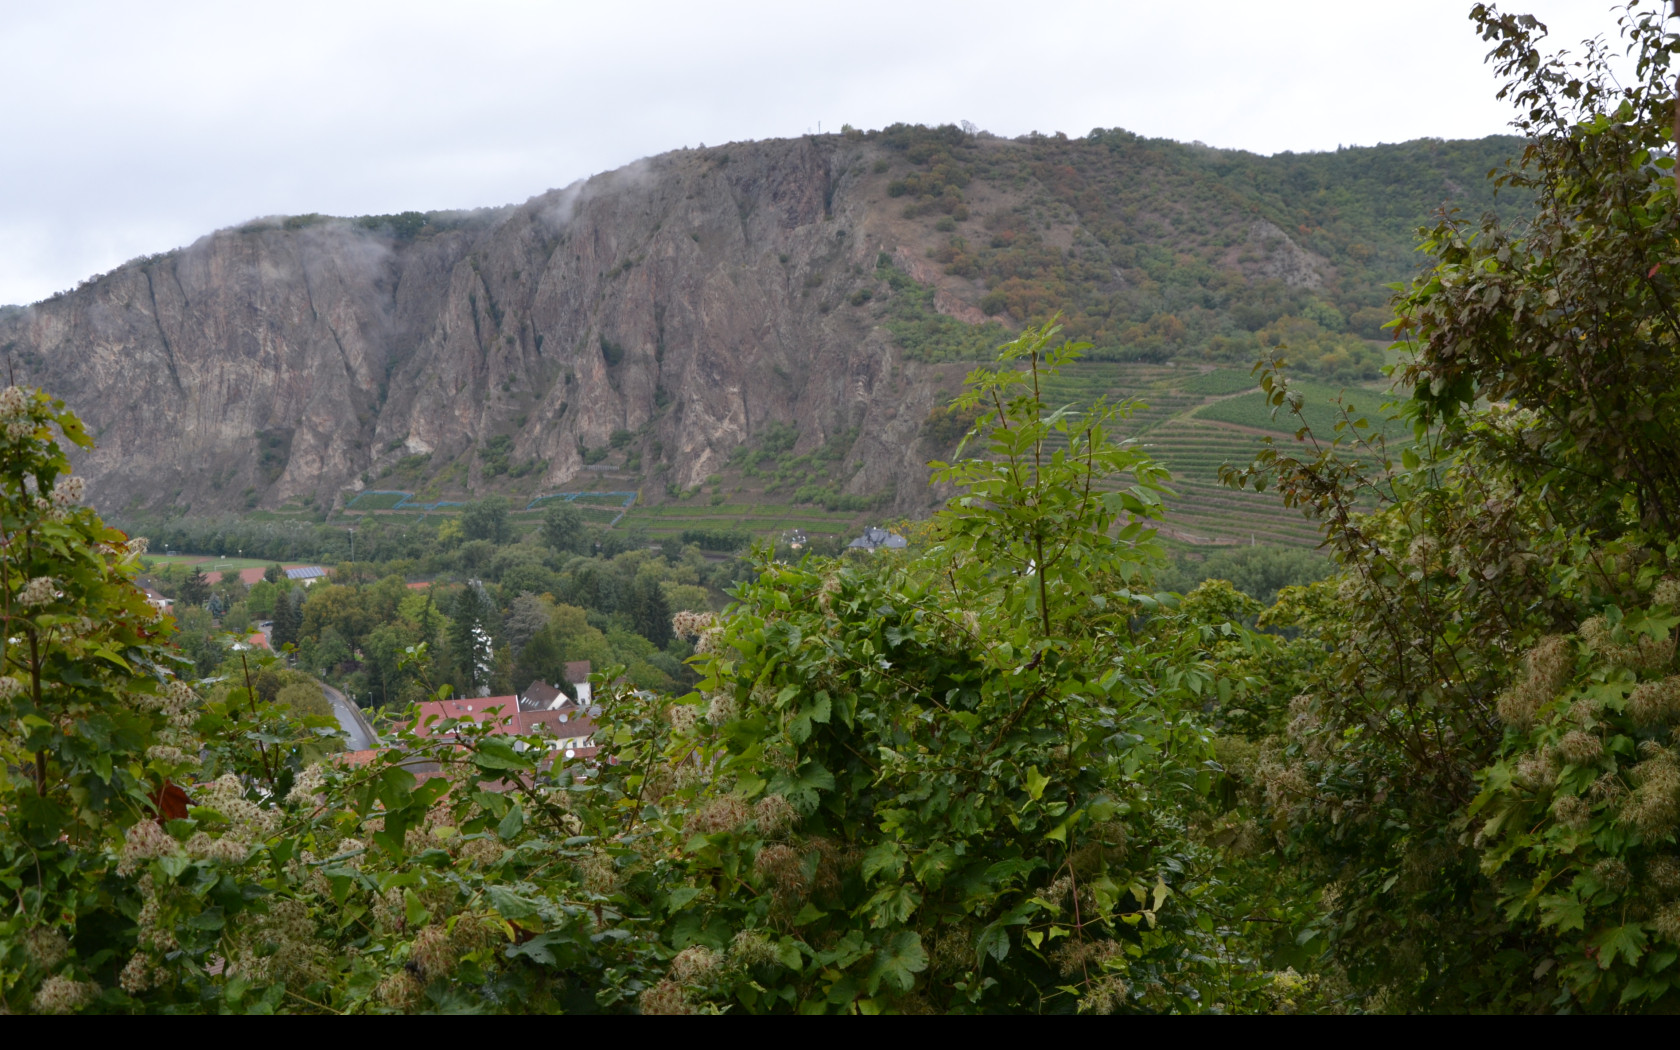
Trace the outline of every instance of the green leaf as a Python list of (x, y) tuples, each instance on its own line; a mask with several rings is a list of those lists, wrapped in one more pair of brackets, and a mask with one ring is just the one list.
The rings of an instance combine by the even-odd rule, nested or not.
[(1050, 781), (1048, 777), (1041, 774), (1035, 765), (1027, 767), (1026, 781), (1029, 797), (1034, 801), (1039, 800)]
[(412, 889), (404, 889), (403, 896), (405, 904), (405, 920), (410, 927), (418, 929), (426, 924), (430, 917), (430, 913)]
[(486, 889), (486, 894), (492, 906), (503, 918), (514, 921), (531, 917), (539, 914), (541, 906), (539, 902), (531, 898), (519, 895), (509, 888), (499, 885), (492, 885)]
[(895, 879), (902, 869), (907, 858), (901, 847), (895, 842), (883, 842), (866, 851), (862, 859), (861, 870), (862, 877), (867, 881), (884, 872)]
[(1642, 926), (1638, 922), (1606, 929), (1593, 938), (1591, 943), (1599, 948), (1598, 965), (1600, 969), (1607, 970), (1613, 965), (1619, 955), (1628, 965), (1636, 964), (1644, 953), (1647, 938)]
[(1585, 928), (1586, 904), (1574, 896), (1553, 895), (1540, 898), (1539, 902), (1541, 913), (1541, 925), (1555, 927), (1560, 934)]
[(918, 935), (911, 931), (900, 931), (876, 952), (868, 980), (871, 993), (881, 984), (901, 993), (910, 991), (915, 981), (914, 975), (927, 969), (928, 958)]
[(811, 924), (823, 918), (826, 913), (808, 901), (792, 921), (794, 926), (802, 926)]
[(533, 760), (514, 750), (511, 742), (501, 737), (492, 736), (480, 739), (473, 757), (474, 763), (482, 769), (493, 770), (519, 770), (533, 768)]
[(522, 808), (516, 804), (510, 808), (508, 812), (499, 823), (497, 829), (498, 836), (505, 841), (513, 839), (524, 828), (524, 819)]

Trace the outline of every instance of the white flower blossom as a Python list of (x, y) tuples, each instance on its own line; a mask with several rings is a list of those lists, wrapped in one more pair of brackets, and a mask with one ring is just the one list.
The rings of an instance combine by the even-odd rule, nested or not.
[(61, 509), (81, 504), (85, 494), (85, 479), (77, 474), (60, 478), (55, 485), (52, 494), (52, 502)]
[(4, 391), (0, 391), (0, 417), (9, 419), (23, 414), (28, 408), (29, 396), (25, 391), (16, 386), (9, 386)]
[(55, 581), (50, 577), (37, 577), (30, 580), (18, 594), (18, 603), (26, 607), (31, 607), (47, 604), (54, 600), (57, 596)]
[(119, 860), (118, 873), (124, 875), (131, 874), (144, 866), (147, 861), (158, 857), (179, 855), (182, 851), (180, 844), (153, 820), (143, 819), (128, 829)]
[(65, 1014), (73, 1012), (87, 1005), (100, 994), (100, 986), (93, 982), (80, 982), (62, 975), (56, 975), (46, 979), (37, 991), (32, 1004), (37, 1012), (52, 1014)]

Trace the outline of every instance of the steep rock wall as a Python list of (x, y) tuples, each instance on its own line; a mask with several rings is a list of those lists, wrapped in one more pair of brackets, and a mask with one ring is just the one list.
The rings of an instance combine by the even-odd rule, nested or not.
[(0, 323), (0, 339), (21, 381), (46, 386), (84, 414), (99, 443), (80, 463), (102, 508), (215, 510), (309, 494), (330, 501), (391, 459), (422, 452), (444, 462), (500, 434), (510, 435), (516, 460), (547, 459), (545, 487), (562, 487), (584, 467), (579, 448), (604, 445), (615, 431), (646, 429), (663, 458), (663, 478), (682, 487), (700, 483), (736, 447), (771, 421), (797, 424), (804, 449), (854, 427), (860, 435), (842, 472), (850, 492), (893, 491), (899, 509), (914, 510), (928, 501), (925, 467), (911, 446), (934, 395), (865, 315), (834, 309), (839, 292), (889, 250), (867, 192), (866, 145), (795, 140), (668, 154), (409, 241), (333, 219), (296, 228), (271, 223), (217, 232), (178, 252), (139, 261)]

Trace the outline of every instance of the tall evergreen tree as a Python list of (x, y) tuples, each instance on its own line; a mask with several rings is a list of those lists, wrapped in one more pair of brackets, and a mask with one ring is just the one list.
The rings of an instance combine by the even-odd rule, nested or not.
[(672, 639), (671, 612), (658, 580), (643, 577), (636, 580), (632, 585), (628, 607), (634, 629), (656, 645), (662, 648)]
[(487, 696), (487, 690), (494, 667), (494, 626), (496, 610), (480, 582), (474, 579), (458, 593), (453, 606), (449, 641), (456, 682), (463, 696)]
[(181, 587), (179, 594), (179, 599), (183, 604), (195, 606), (203, 606), (210, 596), (210, 585), (206, 576), (200, 567), (195, 565)]
[(288, 644), (297, 645), (301, 616), (297, 600), (299, 595), (290, 590), (285, 590), (277, 596), (271, 630), (270, 641), (273, 648), (278, 651)]

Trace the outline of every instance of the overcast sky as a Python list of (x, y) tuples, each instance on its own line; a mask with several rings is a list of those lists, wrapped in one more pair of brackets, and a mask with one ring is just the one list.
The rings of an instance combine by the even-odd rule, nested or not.
[[(1205, 0), (1192, 4), (1149, 0), (788, 3), (486, 2), (85, 3), (0, 1), (0, 111), (7, 142), (0, 155), (0, 303), (31, 302), (138, 255), (179, 247), (214, 229), (263, 215), (317, 212), (346, 215), (506, 204), (670, 148), (894, 123), (970, 121), (1001, 136), (1107, 127), (1264, 153), (1504, 132), (1508, 118), (1467, 17), (1470, 0)], [(1604, 0), (1520, 0), (1505, 6), (1538, 14), (1561, 44), (1614, 29)]]

